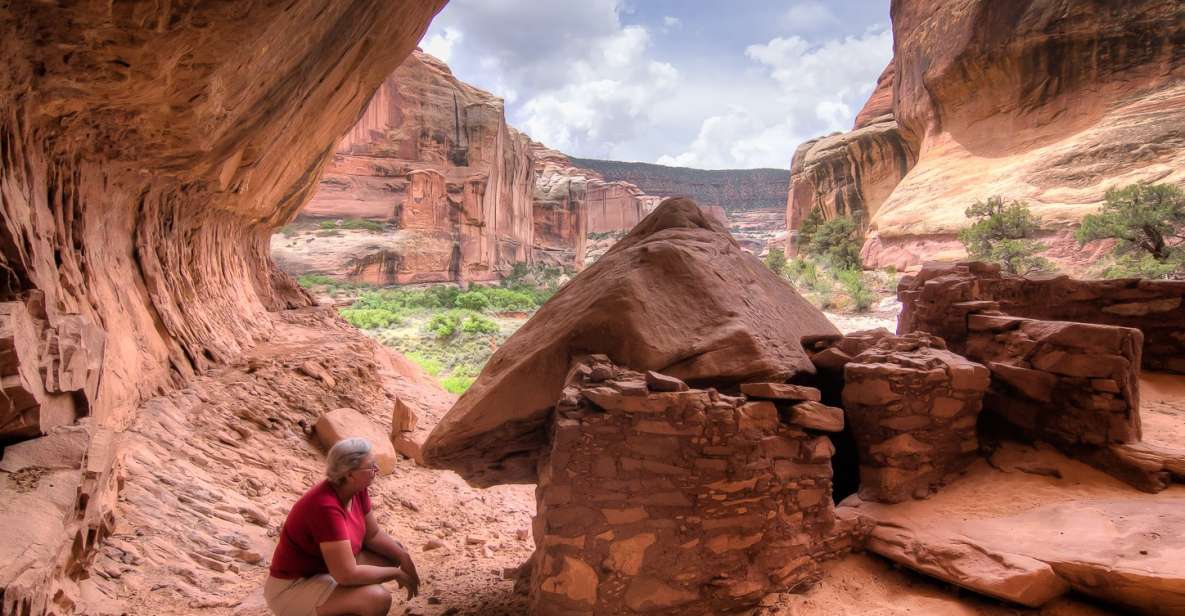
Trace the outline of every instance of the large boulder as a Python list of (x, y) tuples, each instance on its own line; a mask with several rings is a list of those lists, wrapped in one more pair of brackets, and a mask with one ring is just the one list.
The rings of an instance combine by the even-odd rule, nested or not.
[(544, 420), (560, 395), (571, 358), (587, 354), (605, 354), (616, 363), (637, 370), (653, 370), (696, 384), (728, 385), (749, 381), (784, 381), (797, 374), (815, 372), (799, 341), (805, 335), (834, 335), (839, 332), (823, 315), (755, 257), (742, 251), (726, 229), (687, 199), (667, 199), (603, 257), (563, 288), (496, 352), (474, 384), (434, 429), (423, 449), (427, 464), (456, 470), (473, 483), (535, 482), (537, 452), (545, 443)]

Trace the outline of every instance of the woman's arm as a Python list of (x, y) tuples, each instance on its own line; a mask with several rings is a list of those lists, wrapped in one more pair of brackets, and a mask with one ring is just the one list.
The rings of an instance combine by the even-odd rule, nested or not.
[(405, 546), (397, 541), (379, 527), (373, 512), (368, 512), (365, 518), (366, 524), (366, 532), (363, 544), (369, 550), (379, 555), (387, 558), (398, 564), (402, 570), (408, 574), (409, 580), (413, 583), (414, 587), (418, 587), (419, 577), (413, 561)]
[(329, 570), (330, 575), (342, 586), (358, 586), (381, 583), (391, 580), (398, 580), (401, 586), (409, 586), (409, 575), (398, 567), (383, 567), (368, 565), (359, 565), (354, 557), (349, 540), (342, 540), (319, 543), (320, 549)]

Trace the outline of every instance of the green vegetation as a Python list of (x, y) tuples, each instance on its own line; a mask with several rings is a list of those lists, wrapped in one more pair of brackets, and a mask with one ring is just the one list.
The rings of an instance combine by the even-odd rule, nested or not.
[(971, 257), (1001, 264), (1006, 271), (1021, 275), (1052, 269), (1052, 263), (1036, 254), (1046, 249), (1035, 237), (1040, 230), (1037, 220), (1031, 213), (1027, 204), (1021, 201), (1012, 201), (1006, 204), (1002, 197), (997, 196), (974, 204), (965, 210), (965, 216), (976, 220), (972, 225), (960, 231), (959, 237)]
[(560, 287), (568, 274), (562, 268), (516, 264), (499, 286), (471, 286), (465, 290), (446, 284), (413, 288), (409, 287), (376, 288), (337, 282), (327, 276), (315, 275), (300, 276), (299, 282), (307, 288), (334, 293), (345, 290), (355, 298), (352, 305), (339, 311), (347, 321), (401, 352), (437, 380), (448, 392), (461, 393), (473, 382), (494, 350)]
[(817, 223), (805, 237), (800, 229), (800, 241), (805, 240), (805, 251), (822, 259), (832, 268), (838, 270), (857, 270), (861, 268), (860, 251), (863, 240), (860, 224), (856, 218), (843, 216)]
[(770, 248), (765, 259), (765, 264), (770, 270), (779, 275), (785, 275), (787, 268), (787, 260), (783, 249), (777, 248)]
[(327, 275), (315, 274), (305, 274), (297, 277), (298, 284), (304, 288), (309, 289), (319, 286), (332, 286), (340, 283)]
[(789, 279), (803, 295), (820, 309), (861, 312), (867, 312), (883, 294), (894, 292), (891, 288), (886, 291), (887, 282), (895, 283), (895, 275), (863, 271), (860, 256), (863, 239), (859, 217), (842, 216), (826, 221), (819, 208), (814, 208), (800, 224), (797, 237), (803, 255), (787, 260), (781, 250), (772, 248), (764, 263), (773, 271)]
[(387, 226), (383, 223), (362, 219), (348, 219), (341, 221), (339, 226), (343, 229), (354, 230), (364, 230), (376, 233), (384, 231)]
[(1185, 277), (1185, 192), (1175, 186), (1163, 184), (1134, 184), (1123, 188), (1110, 190), (1106, 193), (1104, 205), (1098, 213), (1086, 216), (1075, 235), (1080, 245), (1097, 240), (1109, 239), (1116, 241), (1110, 264), (1101, 272), (1106, 278), (1137, 277), (1155, 279)]
[(352, 325), (361, 329), (379, 329), (398, 324), (403, 320), (399, 312), (378, 308), (345, 308), (340, 311), (342, 317)]
[(439, 384), (447, 391), (454, 394), (462, 394), (472, 385), (476, 377), (470, 376), (464, 376), (452, 375), (441, 380)]
[(866, 312), (877, 301), (877, 296), (870, 286), (863, 271), (857, 270), (844, 270), (837, 273), (836, 277), (853, 304), (853, 309), (857, 312)]

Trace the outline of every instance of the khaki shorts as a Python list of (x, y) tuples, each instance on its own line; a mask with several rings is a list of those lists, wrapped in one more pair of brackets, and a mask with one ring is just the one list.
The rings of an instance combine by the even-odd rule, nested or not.
[(328, 574), (320, 574), (311, 577), (288, 580), (268, 576), (264, 586), (264, 597), (269, 608), (278, 616), (316, 616), (316, 608), (324, 604), (337, 586), (336, 581)]

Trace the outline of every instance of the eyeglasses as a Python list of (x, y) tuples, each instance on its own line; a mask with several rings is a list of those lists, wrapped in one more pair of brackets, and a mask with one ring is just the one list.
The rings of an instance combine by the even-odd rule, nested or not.
[(377, 474), (380, 469), (376, 462), (370, 465), (365, 467), (361, 467), (354, 470), (363, 470), (370, 471), (373, 473)]

